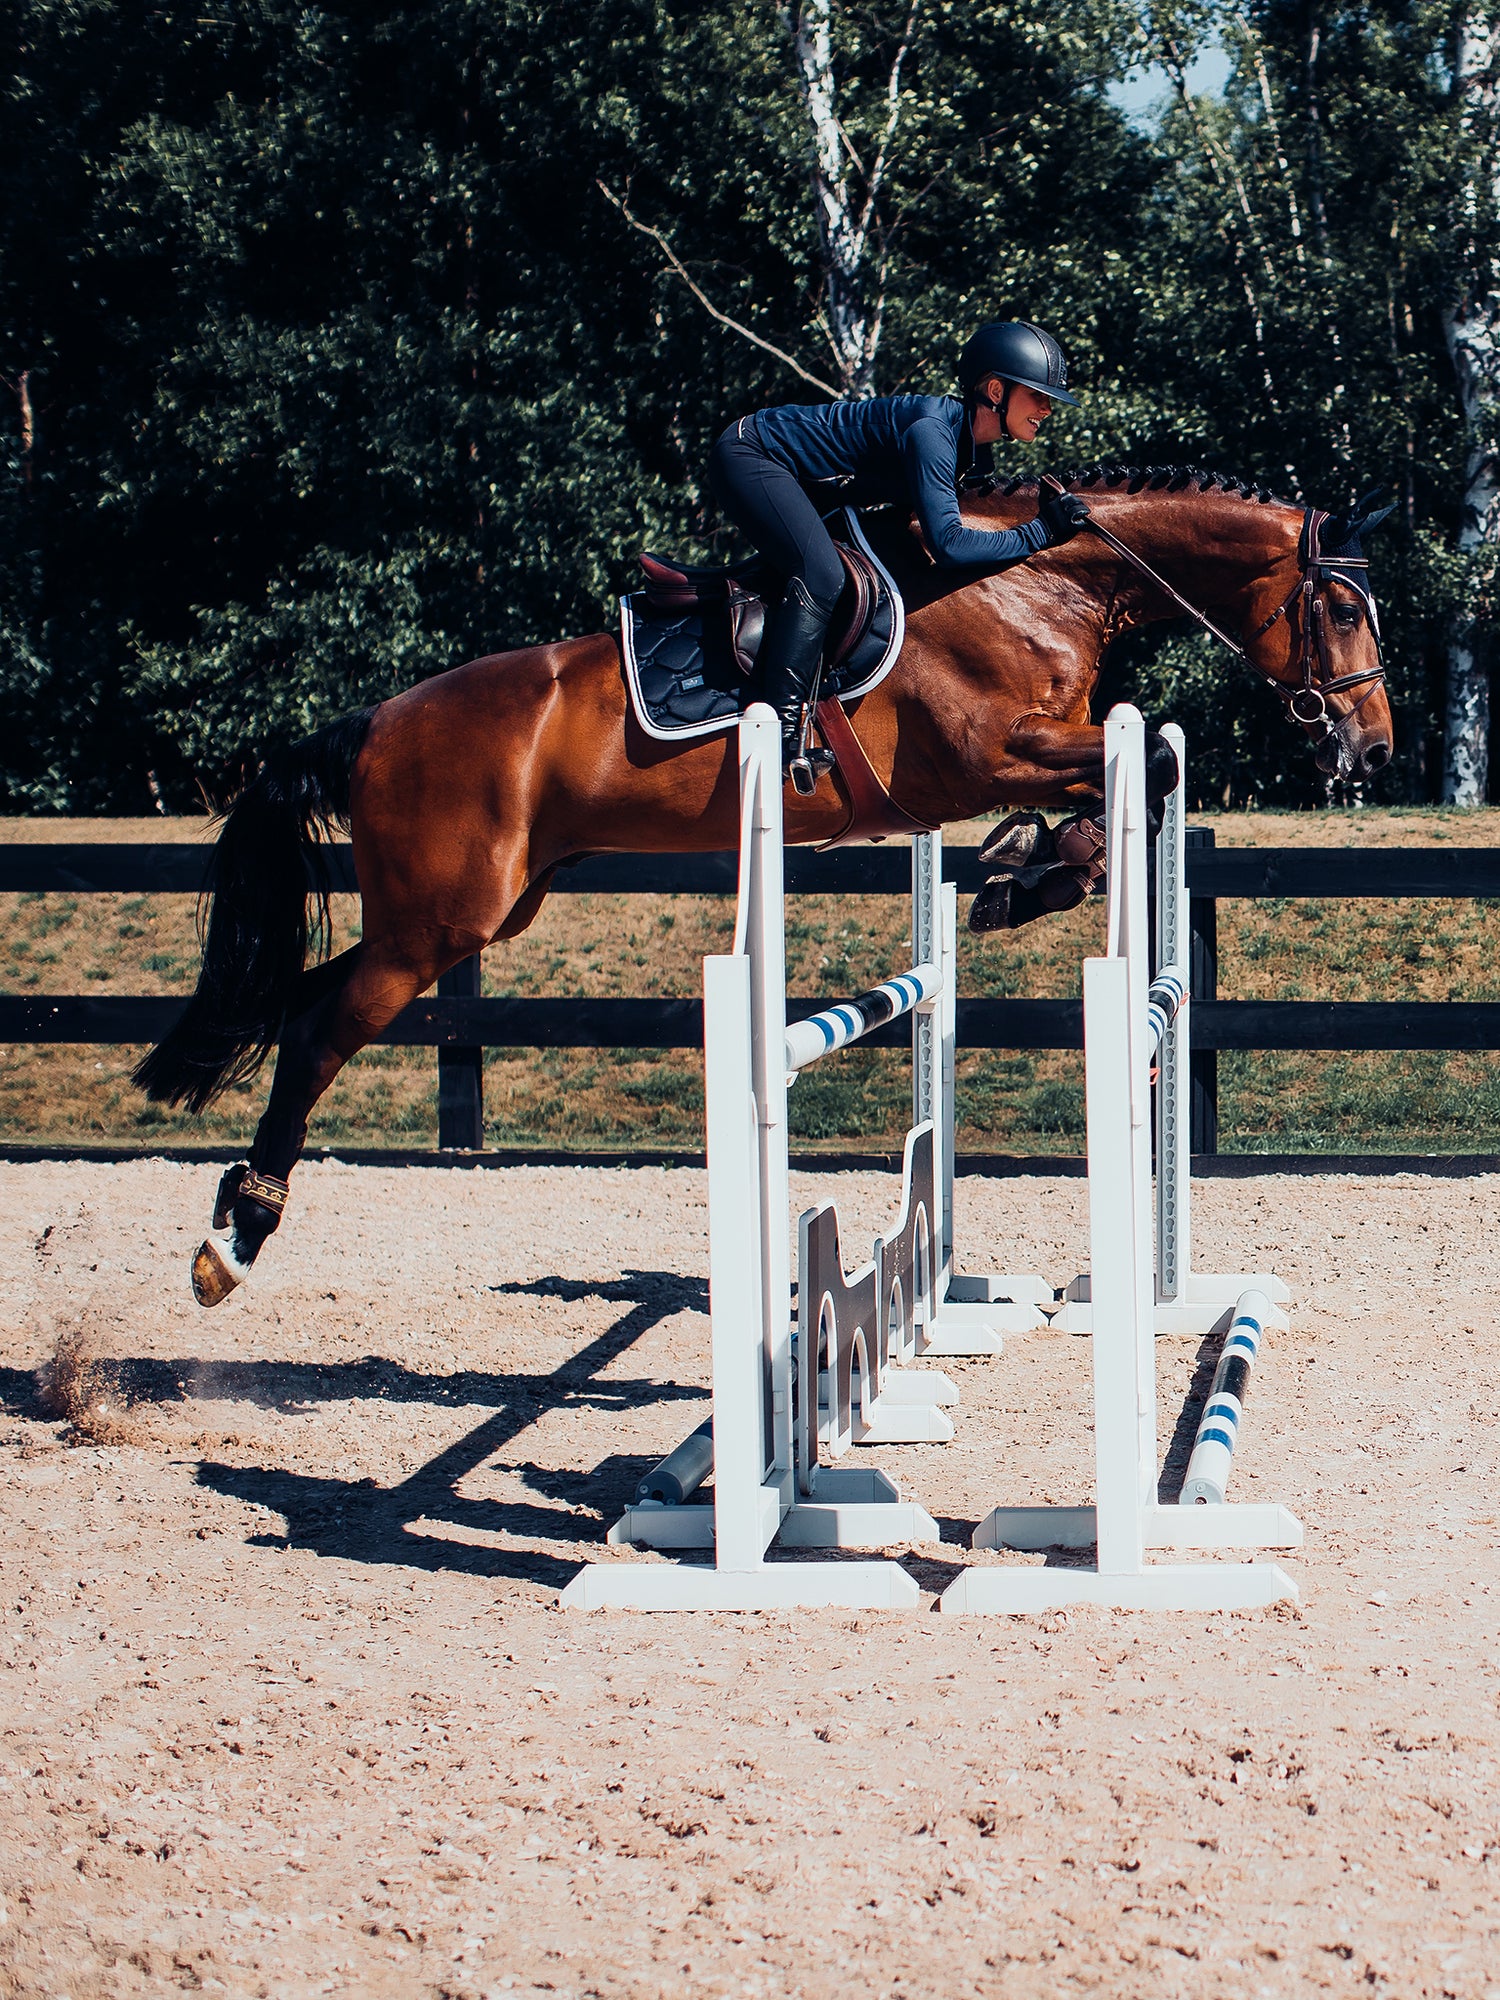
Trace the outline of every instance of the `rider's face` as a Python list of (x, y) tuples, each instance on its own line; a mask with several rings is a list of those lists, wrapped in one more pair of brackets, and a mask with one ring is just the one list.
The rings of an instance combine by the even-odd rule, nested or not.
[(1011, 438), (1025, 443), (1034, 440), (1040, 426), (1052, 413), (1052, 404), (1046, 396), (1032, 389), (1017, 384), (1012, 386), (1006, 413), (1006, 427)]

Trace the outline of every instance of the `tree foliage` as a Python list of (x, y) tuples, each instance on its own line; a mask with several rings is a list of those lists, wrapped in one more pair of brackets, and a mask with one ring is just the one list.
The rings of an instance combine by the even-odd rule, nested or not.
[[(1392, 478), (1403, 507), (1379, 568), (1405, 752), (1389, 784), (1419, 797), (1436, 785), (1445, 645), (1473, 569), (1460, 544), (1466, 429), (1445, 340), (1465, 168), (1444, 11), (1422, 0), (1354, 10), (1303, 0), (1139, 7), (1120, 0), (754, 0), (372, 0), (310, 8), (289, 0), (162, 0), (147, 13), (118, 0), (0, 0), (15, 58), (0, 121), (0, 384), (0, 697), (10, 718), (0, 769), (8, 809), (138, 810), (218, 792), (275, 740), (477, 653), (606, 624), (640, 546), (719, 549), (700, 471), (716, 430), (747, 408), (819, 396), (809, 377), (858, 392), (949, 388), (958, 344), (979, 319), (1020, 311), (1060, 331), (1087, 400), (1046, 439), (1048, 460), (1208, 461), (1330, 505)], [(1127, 650), (1114, 679), (1192, 722), (1210, 795), (1310, 798), (1313, 775), (1265, 694), (1172, 635)], [(1109, 86), (1144, 59), (1163, 65), (1172, 101), (1160, 123), (1126, 117)], [(1184, 65), (1213, 36), (1234, 64), (1222, 97), (1193, 97)]]

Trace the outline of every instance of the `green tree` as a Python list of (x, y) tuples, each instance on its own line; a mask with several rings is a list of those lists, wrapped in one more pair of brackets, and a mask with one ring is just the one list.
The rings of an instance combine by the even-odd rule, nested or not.
[[(317, 8), (276, 0), (214, 13), (165, 0), (144, 16), (119, 0), (1, 0), (15, 55), (0, 142), (10, 199), (0, 217), (1, 695), (12, 718), (0, 775), (11, 808), (178, 805), (225, 786), (273, 740), (472, 655), (606, 624), (643, 543), (708, 555), (724, 546), (699, 480), (712, 436), (745, 409), (822, 393), (948, 389), (958, 344), (979, 319), (1020, 311), (1060, 330), (1087, 401), (1023, 460), (1205, 460), (1332, 504), (1391, 472), (1403, 489), (1401, 538), (1381, 559), (1405, 741), (1440, 740), (1443, 674), (1454, 631), (1474, 631), (1473, 562), (1461, 547), (1464, 466), (1487, 463), (1484, 424), (1456, 398), (1450, 344), (1460, 295), (1483, 317), (1489, 235), (1454, 228), (1482, 160), (1481, 120), (1441, 59), (1444, 12), (1423, 0), (1362, 12), (1306, 0), (1135, 7), (1122, 0), (797, 0), (732, 7), (723, 0), (376, 0)], [(1158, 706), (1188, 703), (1215, 794), (1316, 797), (1273, 701), (1171, 634), (1127, 648), (1117, 675)], [(1177, 103), (1158, 131), (1139, 130), (1110, 102), (1108, 84), (1145, 54), (1178, 80)], [(1235, 61), (1222, 99), (1187, 91), (1186, 58), (1216, 33)]]

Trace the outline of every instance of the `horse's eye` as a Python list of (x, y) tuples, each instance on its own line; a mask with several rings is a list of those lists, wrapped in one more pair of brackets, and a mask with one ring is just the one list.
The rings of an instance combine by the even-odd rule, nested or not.
[(1342, 602), (1338, 602), (1332, 605), (1332, 615), (1335, 623), (1343, 629), (1352, 629), (1359, 621), (1360, 614), (1357, 606)]

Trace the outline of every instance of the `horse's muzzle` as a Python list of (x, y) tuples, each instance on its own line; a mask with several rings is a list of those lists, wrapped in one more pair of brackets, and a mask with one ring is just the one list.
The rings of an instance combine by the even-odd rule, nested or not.
[(1316, 743), (1313, 754), (1315, 766), (1323, 775), (1344, 780), (1359, 780), (1372, 776), (1391, 762), (1392, 742), (1382, 733), (1374, 733), (1362, 742), (1347, 725), (1352, 718), (1345, 718), (1343, 722), (1330, 728)]

